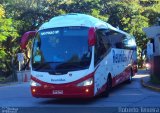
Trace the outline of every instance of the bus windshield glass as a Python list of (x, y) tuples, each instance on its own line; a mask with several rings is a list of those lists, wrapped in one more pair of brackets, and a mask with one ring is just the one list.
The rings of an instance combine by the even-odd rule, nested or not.
[(83, 69), (85, 69), (89, 67), (91, 60), (91, 47), (88, 46), (88, 29), (90, 28), (84, 27), (63, 27), (61, 28), (53, 28), (49, 29), (41, 30), (37, 33), (35, 38), (34, 40), (32, 54), (32, 69), (38, 71), (46, 71), (50, 72), (54, 74), (57, 72), (58, 73), (66, 73), (73, 70), (73, 71)]

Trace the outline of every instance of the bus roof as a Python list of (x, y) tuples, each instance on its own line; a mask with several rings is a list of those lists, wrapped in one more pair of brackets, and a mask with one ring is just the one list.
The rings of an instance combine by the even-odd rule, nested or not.
[(58, 27), (62, 27), (77, 26), (91, 27), (100, 28), (106, 28), (114, 30), (118, 32), (120, 32), (126, 35), (130, 35), (129, 34), (116, 28), (109, 24), (99, 19), (89, 15), (77, 13), (71, 13), (63, 15), (62, 15), (51, 18), (50, 21), (43, 24), (41, 26), (39, 29), (40, 30), (52, 28)]

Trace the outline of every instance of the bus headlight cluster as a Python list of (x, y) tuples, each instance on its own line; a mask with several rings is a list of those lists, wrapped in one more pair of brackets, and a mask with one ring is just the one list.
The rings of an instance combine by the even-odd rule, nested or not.
[(30, 82), (31, 87), (32, 86), (40, 86), (42, 85), (32, 80)]
[(152, 68), (151, 67), (150, 63), (146, 63), (146, 68), (148, 69)]
[(77, 86), (89, 86), (93, 84), (93, 78), (90, 78), (82, 82), (77, 84)]

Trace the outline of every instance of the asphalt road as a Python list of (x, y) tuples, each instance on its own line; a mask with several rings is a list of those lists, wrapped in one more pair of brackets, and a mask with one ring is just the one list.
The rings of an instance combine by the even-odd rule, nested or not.
[(133, 79), (133, 83), (129, 84), (124, 83), (114, 88), (110, 93), (109, 97), (102, 97), (90, 99), (58, 99), (48, 98), (50, 99), (42, 98), (35, 98), (31, 96), (30, 90), (29, 83), (18, 83), (13, 85), (0, 87), (0, 113), (8, 113), (19, 113), (23, 112), (24, 113), (37, 113), (41, 112), (50, 113), (109, 113), (124, 112), (124, 110), (132, 110), (132, 112), (136, 112), (136, 110), (143, 111), (143, 107), (145, 111), (147, 107), (150, 107), (160, 112), (160, 93), (158, 92), (152, 91), (141, 86), (140, 81), (140, 79), (144, 77), (148, 77), (148, 73), (147, 75), (144, 71), (139, 71), (139, 72)]

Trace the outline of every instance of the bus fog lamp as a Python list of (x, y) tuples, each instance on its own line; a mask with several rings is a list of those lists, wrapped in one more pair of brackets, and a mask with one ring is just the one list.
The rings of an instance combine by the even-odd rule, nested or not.
[(35, 93), (36, 91), (36, 89), (33, 89), (32, 92)]
[(86, 89), (85, 92), (88, 93), (89, 91), (89, 89)]

